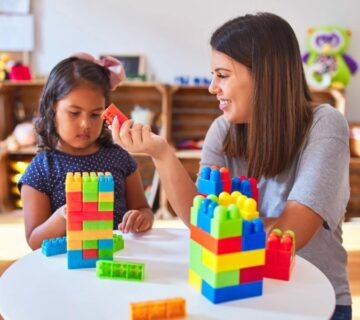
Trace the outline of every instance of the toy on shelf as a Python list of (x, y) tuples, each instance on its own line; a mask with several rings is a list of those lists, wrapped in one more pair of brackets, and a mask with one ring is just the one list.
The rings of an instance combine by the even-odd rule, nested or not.
[(130, 310), (131, 314), (130, 319), (133, 320), (161, 319), (176, 319), (186, 316), (186, 301), (182, 298), (172, 298), (170, 299), (157, 300), (132, 303), (130, 305)]
[(191, 210), (190, 243), (189, 283), (205, 296), (209, 300), (214, 303), (218, 303), (261, 295), (263, 286), (263, 272), (265, 261), (265, 244), (266, 236), (263, 222), (259, 217), (256, 201), (251, 197), (258, 194), (256, 180), (243, 177), (231, 179), (228, 168), (203, 167), (198, 180), (198, 189), (199, 195), (195, 197)]
[(46, 240), (45, 239), (42, 243), (41, 252), (47, 257), (66, 253), (67, 251), (67, 241), (66, 237), (60, 237), (58, 238), (54, 238)]
[(264, 276), (268, 278), (277, 279), (282, 280), (289, 281), (291, 272), (295, 262), (295, 233), (291, 230), (286, 230), (283, 234), (280, 229), (274, 229), (269, 235), (267, 240), (266, 253), (266, 260), (264, 272)]
[(101, 115), (101, 119), (104, 119), (108, 125), (111, 125), (115, 116), (117, 116), (120, 126), (128, 119), (114, 104), (110, 104)]
[(345, 53), (349, 46), (351, 33), (349, 30), (339, 27), (331, 26), (326, 27), (314, 28), (309, 29), (307, 43), (308, 52), (303, 57), (307, 79), (310, 87), (319, 90), (331, 87), (342, 89), (347, 86), (352, 75), (356, 72), (358, 67), (356, 62), (347, 54)]
[(100, 260), (96, 262), (96, 277), (116, 280), (144, 281), (144, 272), (145, 267), (144, 263), (133, 262), (121, 261), (106, 261)]
[(9, 75), (10, 80), (19, 81), (28, 81), (32, 79), (30, 68), (30, 67), (26, 65), (21, 62), (17, 62), (10, 68)]
[(0, 81), (8, 80), (9, 78), (10, 67), (9, 66), (9, 62), (11, 59), (10, 55), (7, 53), (1, 53), (0, 56)]
[(77, 173), (68, 172), (66, 178), (65, 186), (66, 192), (67, 218), (67, 247), (68, 269), (95, 267), (97, 259), (113, 260), (114, 243), (113, 236), (114, 185), (113, 176), (109, 173), (99, 173), (75, 172)]

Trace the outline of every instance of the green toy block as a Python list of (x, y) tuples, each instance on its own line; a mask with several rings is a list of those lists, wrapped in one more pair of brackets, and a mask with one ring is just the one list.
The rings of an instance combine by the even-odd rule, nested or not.
[(114, 209), (114, 203), (112, 202), (99, 202), (98, 205), (98, 210), (101, 211), (113, 211)]
[(113, 251), (114, 253), (124, 248), (124, 240), (122, 236), (123, 235), (113, 234), (113, 242), (114, 246), (113, 247)]
[(191, 211), (190, 220), (191, 224), (197, 226), (197, 221), (198, 211), (200, 207), (201, 203), (204, 198), (202, 195), (198, 195), (194, 197), (193, 202), (193, 206), (191, 207)]
[(113, 258), (113, 249), (99, 249), (98, 251), (98, 255), (99, 259)]
[(211, 222), (211, 235), (215, 238), (219, 239), (238, 236), (242, 236), (242, 220), (240, 216), (239, 209), (236, 204), (231, 204), (227, 209), (219, 205), (214, 211), (214, 216)]
[(111, 220), (100, 220), (96, 221), (83, 221), (83, 230), (113, 230), (113, 221)]
[(84, 193), (83, 191), (83, 201), (86, 202), (97, 202), (98, 200), (98, 193), (92, 193), (88, 192)]
[(83, 240), (82, 244), (82, 248), (85, 249), (98, 249), (98, 241), (96, 240)]
[(189, 266), (194, 272), (208, 283), (214, 288), (221, 288), (230, 286), (239, 285), (240, 279), (240, 270), (235, 270), (220, 272), (214, 272), (205, 266), (202, 262), (202, 247), (196, 242), (190, 239), (190, 257)]
[(104, 278), (117, 280), (144, 281), (144, 271), (145, 267), (144, 263), (138, 263), (122, 261), (116, 261), (98, 260), (96, 263), (96, 276), (100, 278)]
[(82, 185), (83, 194), (88, 193), (98, 193), (98, 178), (96, 173), (95, 172), (91, 172), (89, 176), (89, 174), (84, 172), (83, 174)]

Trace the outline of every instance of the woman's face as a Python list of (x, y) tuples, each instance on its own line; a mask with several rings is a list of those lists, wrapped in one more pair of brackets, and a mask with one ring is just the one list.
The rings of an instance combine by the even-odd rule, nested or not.
[(252, 90), (253, 92), (252, 76), (250, 70), (245, 66), (225, 54), (215, 50), (212, 50), (211, 57), (211, 68), (213, 76), (212, 81), (209, 87), (209, 92), (218, 98), (220, 111), (223, 111), (225, 119), (230, 123), (247, 123), (250, 121), (252, 109)]

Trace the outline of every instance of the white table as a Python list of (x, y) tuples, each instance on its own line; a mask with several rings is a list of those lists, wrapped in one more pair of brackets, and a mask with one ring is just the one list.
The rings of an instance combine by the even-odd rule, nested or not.
[(189, 231), (182, 229), (154, 229), (143, 235), (124, 235), (125, 249), (116, 253), (115, 260), (139, 261), (145, 263), (145, 282), (136, 282), (98, 279), (95, 275), (95, 269), (86, 269), (68, 270), (66, 254), (46, 258), (38, 249), (14, 263), (0, 278), (0, 313), (7, 319), (122, 319), (129, 319), (130, 302), (178, 297), (186, 298), (188, 318), (200, 320), (211, 319), (329, 319), (335, 307), (335, 294), (330, 282), (316, 267), (300, 257), (296, 256), (296, 263), (290, 282), (265, 279), (264, 284), (263, 296), (214, 305), (194, 289), (188, 285), (188, 263)]

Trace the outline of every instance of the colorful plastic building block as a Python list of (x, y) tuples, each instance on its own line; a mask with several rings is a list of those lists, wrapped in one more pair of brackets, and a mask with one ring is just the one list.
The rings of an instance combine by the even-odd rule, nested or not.
[[(68, 264), (68, 269), (84, 268), (95, 267), (98, 260), (113, 260), (114, 247), (113, 228), (113, 219), (114, 183), (112, 175), (109, 173), (72, 173), (67, 174), (65, 185), (66, 185), (67, 215), (67, 242)], [(116, 237), (116, 246), (122, 246)]]
[(128, 119), (114, 104), (110, 104), (101, 115), (101, 118), (105, 120), (108, 125), (111, 125), (115, 116), (117, 116), (120, 126)]
[(120, 250), (124, 249), (124, 240), (122, 236), (123, 235), (114, 234), (113, 237), (113, 251), (114, 253)]
[(100, 278), (105, 278), (107, 279), (120, 280), (143, 281), (144, 279), (145, 263), (139, 263), (123, 261), (104, 261), (100, 260), (96, 262), (96, 276)]
[(130, 314), (131, 312), (130, 320), (166, 319), (175, 319), (181, 318), (186, 316), (186, 301), (182, 298), (172, 298), (170, 299), (158, 300), (139, 302), (130, 304)]
[(42, 245), (41, 250), (44, 255), (48, 257), (48, 256), (52, 256), (60, 254), (63, 254), (67, 252), (67, 241), (66, 237), (61, 237), (57, 238), (54, 238), (42, 241)]
[(295, 233), (291, 230), (287, 230), (283, 233), (278, 229), (274, 229), (269, 235), (267, 240), (266, 255), (266, 261), (264, 271), (264, 276), (268, 278), (277, 279), (282, 280), (289, 281), (291, 272), (295, 262)]
[(239, 177), (231, 180), (229, 172), (227, 168), (203, 167), (198, 182), (198, 189), (199, 195), (194, 198), (191, 210), (190, 227), (191, 238), (190, 243), (189, 283), (198, 291), (213, 303), (218, 303), (261, 295), (263, 286), (265, 255), (265, 244), (266, 238), (263, 221), (259, 217), (256, 200), (250, 198), (257, 193), (256, 180)]

